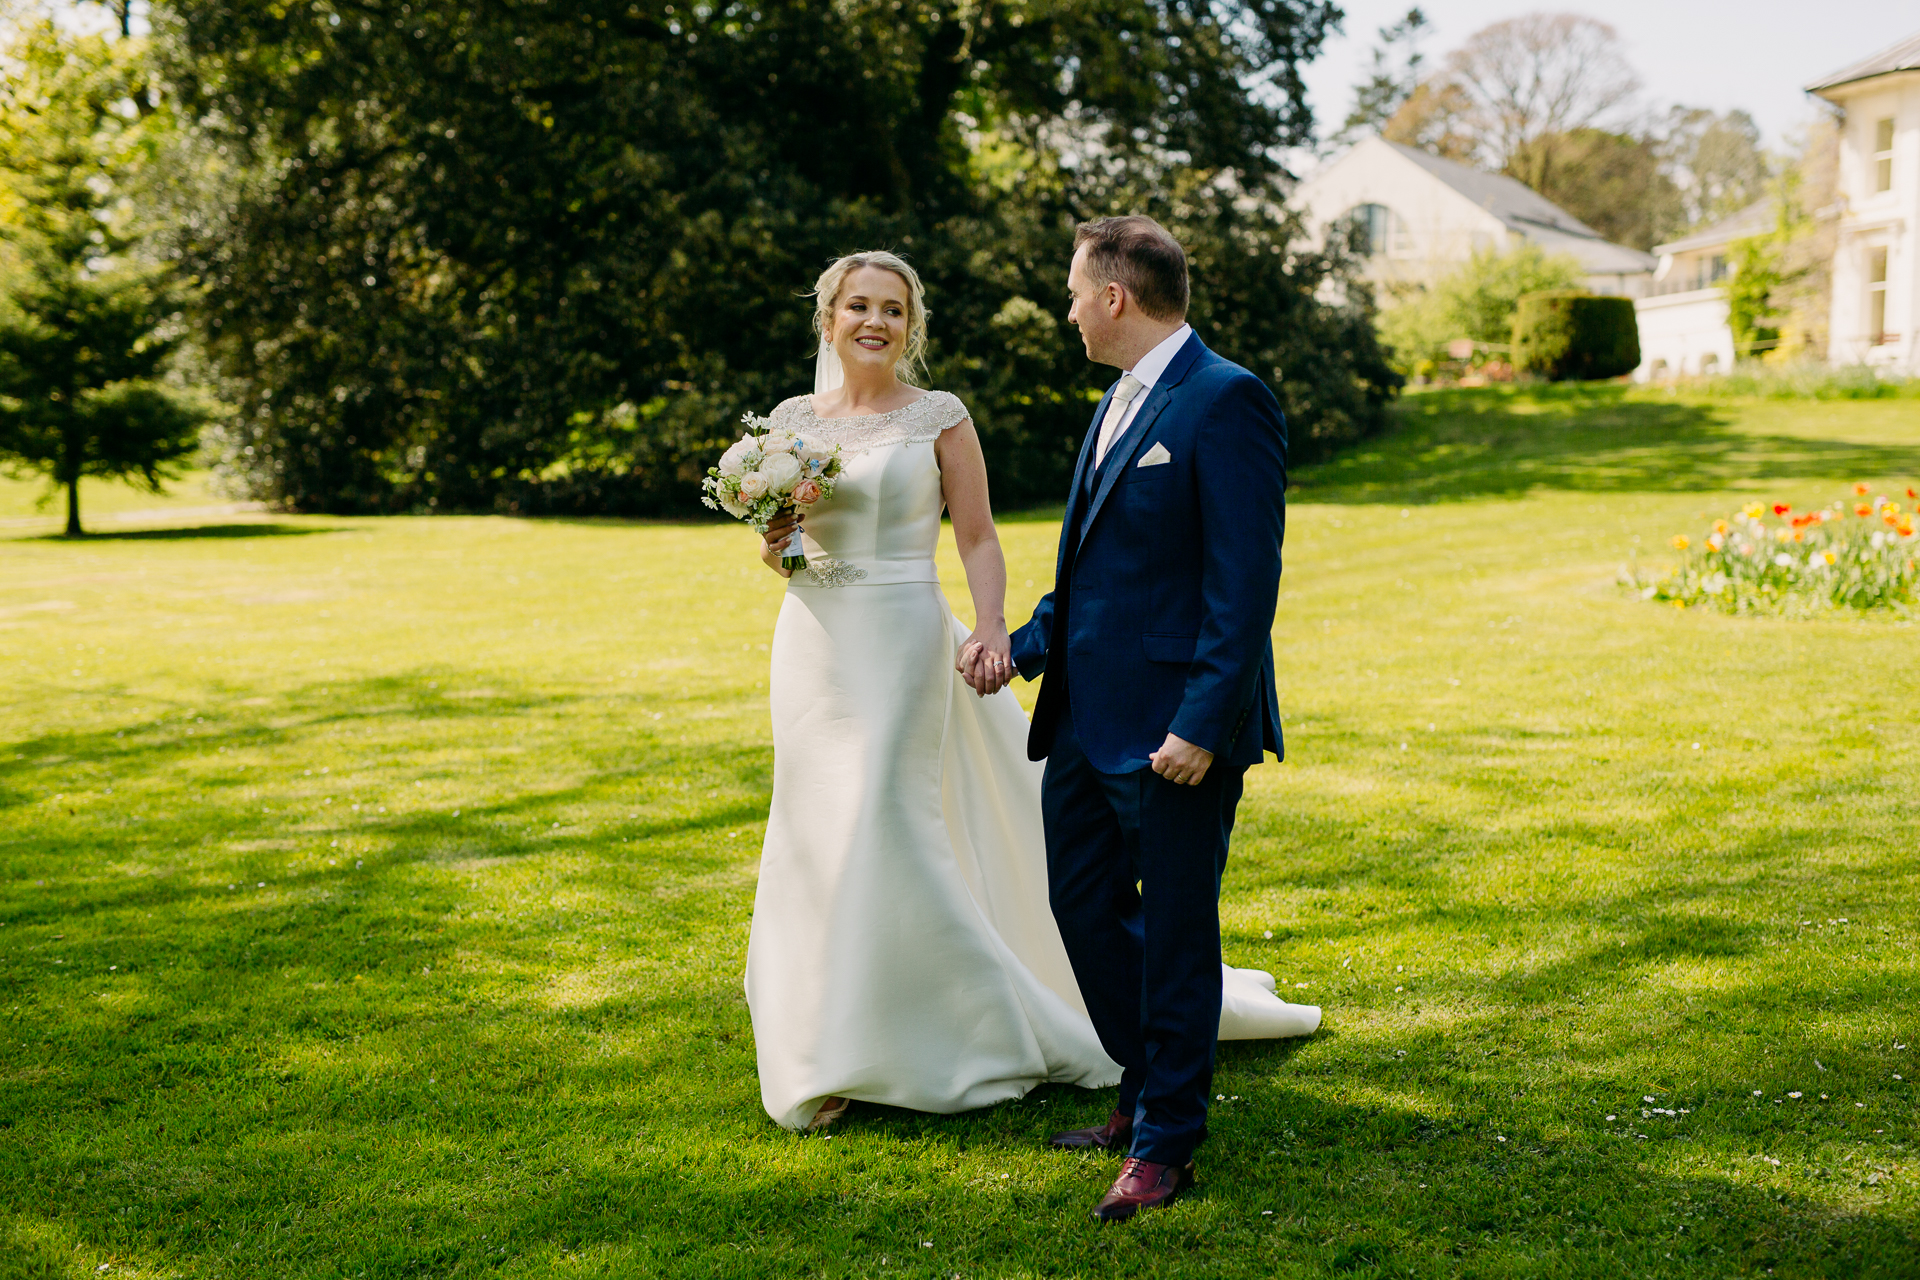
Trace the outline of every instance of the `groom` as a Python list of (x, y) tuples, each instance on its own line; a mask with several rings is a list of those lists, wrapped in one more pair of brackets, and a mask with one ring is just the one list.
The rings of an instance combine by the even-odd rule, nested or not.
[(1090, 360), (1126, 371), (1104, 397), (1080, 452), (1061, 536), (1054, 587), (1012, 639), (1012, 659), (1022, 677), (1043, 680), (1032, 721), (1029, 757), (1046, 760), (1043, 795), (1052, 908), (1102, 1046), (1124, 1068), (1117, 1107), (1103, 1126), (1056, 1135), (1053, 1146), (1127, 1152), (1121, 1172), (1093, 1215), (1111, 1222), (1172, 1201), (1195, 1177), (1193, 1150), (1203, 1141), (1222, 997), (1218, 893), (1245, 768), (1282, 749), (1271, 642), (1284, 530), (1286, 427), (1275, 398), (1257, 376), (1208, 350), (1185, 320), (1189, 291), (1185, 251), (1157, 221), (1132, 215), (1099, 219), (1076, 229), (1068, 320), (1079, 327)]

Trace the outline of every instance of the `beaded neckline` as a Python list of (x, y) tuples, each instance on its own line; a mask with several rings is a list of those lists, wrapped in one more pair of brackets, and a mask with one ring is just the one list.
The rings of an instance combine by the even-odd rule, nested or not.
[(834, 417), (821, 416), (814, 407), (812, 394), (797, 397), (804, 405), (808, 414), (823, 423), (833, 423), (857, 421), (864, 419), (885, 419), (909, 411), (929, 399), (938, 396), (939, 392), (928, 392), (893, 410), (875, 413), (845, 415)]
[(804, 395), (791, 398), (776, 408), (771, 419), (776, 427), (801, 432), (841, 446), (851, 454), (897, 443), (927, 443), (936, 440), (944, 430), (969, 417), (965, 404), (949, 393), (934, 390), (892, 411), (831, 418), (822, 417), (814, 410), (811, 396)]

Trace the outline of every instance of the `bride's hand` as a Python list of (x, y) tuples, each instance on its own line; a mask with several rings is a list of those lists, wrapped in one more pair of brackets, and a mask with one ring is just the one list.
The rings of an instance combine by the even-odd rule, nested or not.
[(1015, 671), (1011, 658), (1010, 638), (1004, 624), (978, 627), (962, 648), (963, 674), (979, 696), (990, 696), (1010, 684)]
[(781, 512), (769, 525), (763, 539), (766, 551), (775, 557), (787, 554), (800, 554), (797, 546), (789, 550), (787, 546), (788, 540), (801, 531), (801, 517), (798, 512), (788, 509)]

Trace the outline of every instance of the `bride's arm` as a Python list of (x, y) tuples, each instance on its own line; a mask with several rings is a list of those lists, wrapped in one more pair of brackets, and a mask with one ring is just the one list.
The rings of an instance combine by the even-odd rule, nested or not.
[(984, 454), (970, 418), (942, 432), (935, 445), (941, 471), (943, 494), (951, 519), (959, 554), (965, 567), (976, 616), (975, 630), (961, 649), (961, 669), (977, 692), (984, 696), (1007, 686), (1014, 673), (1005, 618), (1006, 567), (992, 519)]

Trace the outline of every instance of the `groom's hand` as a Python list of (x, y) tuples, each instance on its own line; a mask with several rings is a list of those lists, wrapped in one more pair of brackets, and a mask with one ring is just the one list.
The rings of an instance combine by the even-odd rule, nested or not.
[(1214, 754), (1169, 733), (1161, 748), (1149, 757), (1154, 771), (1171, 782), (1184, 785), (1199, 785), (1209, 768)]

